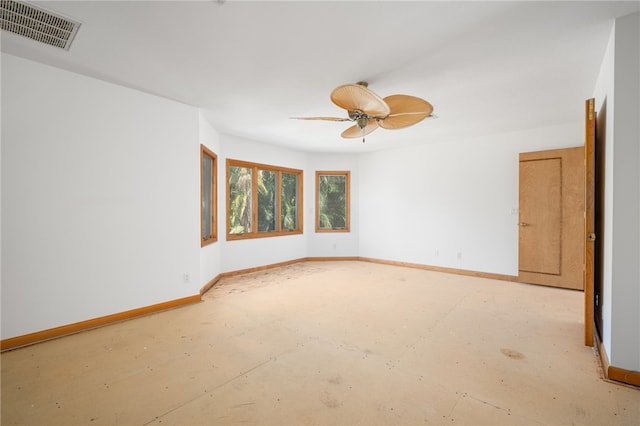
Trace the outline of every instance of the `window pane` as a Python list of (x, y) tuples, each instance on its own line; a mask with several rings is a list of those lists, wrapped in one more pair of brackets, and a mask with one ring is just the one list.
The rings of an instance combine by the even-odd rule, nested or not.
[(277, 231), (276, 227), (277, 191), (277, 180), (276, 182), (277, 173), (272, 171), (258, 170), (258, 232), (270, 232)]
[(319, 228), (326, 229), (345, 229), (347, 222), (347, 200), (346, 175), (319, 175), (318, 202), (319, 210), (318, 214)]
[(297, 202), (298, 190), (298, 178), (297, 174), (287, 173), (281, 173), (282, 183), (281, 218), (281, 230), (293, 230), (298, 228), (298, 206)]
[(207, 155), (203, 155), (202, 159), (201, 196), (201, 218), (202, 222), (201, 227), (201, 234), (202, 240), (209, 240), (212, 236), (212, 225), (213, 221), (212, 210), (212, 182), (213, 159)]
[(252, 197), (252, 169), (244, 167), (231, 166), (229, 174), (230, 201), (229, 222), (229, 234), (240, 234), (252, 232), (252, 207), (251, 203)]

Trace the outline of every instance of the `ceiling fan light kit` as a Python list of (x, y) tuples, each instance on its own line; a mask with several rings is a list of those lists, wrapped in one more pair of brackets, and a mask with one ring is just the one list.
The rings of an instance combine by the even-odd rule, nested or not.
[(401, 129), (415, 124), (432, 115), (433, 106), (425, 100), (414, 96), (398, 94), (382, 98), (370, 90), (367, 82), (361, 81), (355, 84), (345, 84), (337, 87), (331, 93), (330, 98), (334, 104), (347, 111), (348, 118), (328, 117), (294, 117), (298, 119), (310, 120), (345, 121), (356, 122), (356, 124), (342, 132), (341, 137), (346, 138), (353, 138), (362, 137), (365, 143), (365, 136), (380, 127), (387, 129)]

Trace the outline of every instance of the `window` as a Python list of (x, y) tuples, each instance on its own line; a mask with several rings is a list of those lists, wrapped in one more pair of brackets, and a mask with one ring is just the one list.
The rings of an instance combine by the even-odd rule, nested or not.
[(217, 155), (201, 144), (201, 247), (217, 241), (217, 187), (216, 183), (217, 177)]
[(350, 172), (346, 171), (334, 171), (336, 172), (316, 171), (316, 232), (349, 232), (350, 228), (350, 201), (349, 197), (350, 179)]
[(227, 159), (227, 204), (227, 240), (297, 234), (302, 233), (302, 171), (298, 170)]

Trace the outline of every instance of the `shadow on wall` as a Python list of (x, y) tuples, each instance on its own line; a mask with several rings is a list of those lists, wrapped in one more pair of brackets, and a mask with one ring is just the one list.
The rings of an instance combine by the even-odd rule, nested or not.
[(603, 304), (604, 258), (604, 252), (603, 247), (605, 227), (604, 206), (605, 206), (604, 195), (605, 180), (606, 132), (607, 106), (607, 99), (605, 98), (600, 109), (597, 113), (596, 120), (595, 151), (595, 190), (594, 194), (595, 222), (595, 231), (597, 236), (594, 247), (594, 301), (595, 305), (594, 310), (594, 319), (601, 342), (603, 338), (603, 323), (602, 308)]

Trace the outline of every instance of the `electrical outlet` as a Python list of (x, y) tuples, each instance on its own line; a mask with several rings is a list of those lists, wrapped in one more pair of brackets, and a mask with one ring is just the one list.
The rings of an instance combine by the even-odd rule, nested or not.
[(439, 255), (439, 251), (440, 250), (436, 249), (434, 254), (435, 254), (436, 257), (440, 256)]
[(189, 283), (190, 281), (190, 274), (188, 273), (184, 273), (183, 275), (183, 279), (184, 283)]
[(457, 255), (457, 259), (460, 260), (462, 259), (462, 252), (458, 252)]

